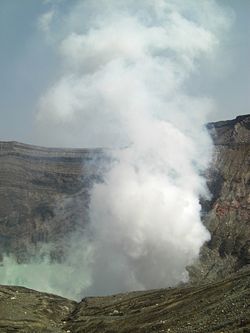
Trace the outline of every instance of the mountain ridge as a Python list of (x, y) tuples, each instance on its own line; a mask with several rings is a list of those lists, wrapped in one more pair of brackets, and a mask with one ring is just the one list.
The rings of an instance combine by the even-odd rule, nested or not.
[[(210, 200), (201, 198), (202, 212), (202, 221), (211, 233), (211, 239), (203, 245), (199, 260), (189, 268), (190, 283), (173, 288), (127, 293), (102, 297), (88, 297), (78, 303), (61, 297), (15, 286), (0, 286), (0, 332), (5, 333), (19, 332), (24, 333), (38, 332), (43, 333), (90, 333), (94, 332), (113, 333), (145, 333), (160, 332), (199, 333), (203, 332), (224, 333), (250, 333), (250, 203), (250, 115), (243, 115), (233, 120), (212, 123), (207, 126), (215, 144), (213, 159), (205, 175), (212, 196)], [(88, 208), (89, 192), (95, 181), (101, 181), (101, 173), (106, 154), (101, 150), (51, 148), (39, 147), (13, 142), (0, 142), (0, 256), (6, 254), (15, 256), (18, 263), (29, 262), (29, 256), (37, 251), (37, 246), (42, 243), (53, 242), (55, 249), (51, 256), (51, 260), (59, 261), (63, 256), (63, 234), (69, 234), (81, 223), (88, 223)], [(79, 223), (79, 216), (83, 217)]]

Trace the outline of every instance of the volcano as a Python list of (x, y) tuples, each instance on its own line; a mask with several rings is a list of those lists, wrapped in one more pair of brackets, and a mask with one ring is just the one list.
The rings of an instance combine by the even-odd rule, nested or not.
[[(210, 123), (207, 126), (214, 143), (213, 159), (205, 175), (211, 195), (210, 199), (200, 197), (203, 222), (211, 234), (211, 239), (202, 246), (199, 260), (188, 268), (190, 278), (188, 284), (174, 288), (140, 292), (134, 292), (104, 297), (85, 298), (79, 303), (56, 296), (14, 286), (0, 286), (0, 332), (176, 332), (250, 332), (250, 288), (250, 239), (249, 214), (250, 194), (249, 190), (250, 178), (249, 164), (250, 148), (250, 115), (242, 115), (233, 120)], [(28, 263), (37, 252), (42, 250), (47, 243), (54, 243), (54, 248), (49, 251), (50, 261), (59, 263), (64, 260), (66, 239), (80, 226), (84, 233), (84, 227), (89, 223), (88, 208), (90, 191), (94, 183), (102, 181), (102, 167), (108, 161), (104, 149), (66, 149), (37, 147), (16, 142), (0, 142), (0, 259), (3, 260), (5, 256), (12, 257), (20, 264)]]

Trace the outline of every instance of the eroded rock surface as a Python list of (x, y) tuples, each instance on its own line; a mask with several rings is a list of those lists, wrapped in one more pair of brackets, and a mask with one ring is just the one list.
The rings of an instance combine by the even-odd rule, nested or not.
[(0, 333), (25, 332), (26, 333), (36, 332), (47, 333), (51, 332), (88, 333), (151, 333), (155, 332), (204, 333), (212, 332), (217, 333), (250, 333), (250, 271), (246, 270), (230, 278), (206, 285), (191, 287), (184, 286), (179, 288), (154, 290), (143, 292), (134, 292), (103, 297), (91, 297), (83, 299), (79, 304), (53, 295), (45, 294), (18, 287), (0, 287)]
[(26, 333), (53, 333), (65, 332), (64, 328), (66, 324), (65, 320), (74, 309), (76, 305), (75, 302), (53, 295), (42, 293), (32, 290), (20, 287), (16, 287), (0, 286), (0, 333), (11, 333), (15, 332)]
[[(43, 244), (53, 243), (53, 249), (50, 254), (52, 259), (58, 261), (63, 260), (63, 246), (70, 235), (80, 224), (82, 228), (88, 221), (88, 211), (89, 191), (94, 182), (100, 180), (100, 169), (103, 165), (105, 158), (104, 150), (74, 149), (57, 149), (37, 147), (13, 142), (0, 142), (0, 259), (5, 254), (14, 256), (18, 262), (28, 261), (31, 256), (37, 253)], [(245, 115), (229, 121), (211, 123), (207, 126), (215, 142), (214, 159), (206, 175), (212, 196), (210, 201), (202, 201), (204, 214), (203, 221), (211, 233), (211, 239), (203, 248), (201, 252), (201, 260), (190, 270), (193, 281), (213, 280), (234, 272), (250, 263), (250, 170), (250, 115)]]
[(51, 258), (60, 261), (63, 256), (62, 245), (79, 224), (83, 226), (88, 220), (88, 194), (93, 182), (98, 180), (100, 164), (100, 159), (104, 160), (102, 150), (72, 149), (57, 149), (37, 147), (13, 142), (0, 142), (0, 256), (6, 254), (15, 256), (18, 262), (28, 261), (30, 256), (38, 251), (39, 246), (50, 242), (54, 244)]
[(215, 144), (214, 159), (207, 173), (208, 184), (212, 195), (211, 201), (203, 202), (203, 207), (205, 211), (203, 221), (211, 233), (211, 240), (203, 246), (199, 263), (197, 263), (195, 268), (191, 269), (192, 276), (195, 282), (206, 280), (210, 281), (218, 278), (225, 277), (229, 274), (238, 270), (245, 266), (250, 264), (250, 115), (237, 117), (235, 120), (208, 124)]
[[(110, 333), (162, 332), (199, 333), (207, 332), (222, 333), (250, 333), (250, 218), (249, 214), (250, 202), (250, 164), (250, 115), (238, 117), (231, 121), (214, 123), (208, 125), (215, 144), (214, 159), (206, 175), (212, 196), (210, 201), (202, 200), (203, 212), (203, 221), (211, 233), (211, 240), (203, 246), (200, 259), (194, 266), (189, 268), (192, 283), (178, 288), (129, 293), (112, 296), (87, 298), (78, 303), (53, 295), (38, 292), (19, 287), (0, 286), (0, 333), (58, 332), (79, 333), (103, 332)], [(57, 261), (63, 259), (62, 245), (65, 235), (69, 235), (76, 227), (78, 223), (87, 223), (88, 194), (93, 182), (100, 180), (99, 166), (105, 157), (103, 151), (51, 149), (30, 146), (13, 142), (0, 144), (0, 254), (14, 254), (19, 262), (23, 262), (43, 243), (52, 242), (59, 245), (51, 255)]]

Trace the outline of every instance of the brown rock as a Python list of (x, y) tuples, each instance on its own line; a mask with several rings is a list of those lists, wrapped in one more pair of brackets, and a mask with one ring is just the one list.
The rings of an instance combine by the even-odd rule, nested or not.
[(250, 271), (246, 270), (231, 277), (214, 283), (192, 287), (184, 286), (179, 288), (154, 290), (143, 292), (133, 292), (103, 297), (91, 297), (83, 299), (80, 303), (73, 302), (57, 296), (33, 291), (25, 288), (0, 286), (0, 333), (7, 333), (13, 332), (28, 333), (35, 332), (48, 333), (52, 332), (91, 333), (144, 333), (163, 332), (188, 333), (223, 332), (232, 333), (249, 332), (250, 328)]

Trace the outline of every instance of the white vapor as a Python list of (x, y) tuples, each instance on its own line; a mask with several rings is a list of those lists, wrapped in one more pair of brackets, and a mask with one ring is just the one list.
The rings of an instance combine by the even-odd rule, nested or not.
[(47, 33), (50, 31), (50, 25), (53, 19), (54, 13), (54, 11), (52, 10), (42, 15), (39, 19), (38, 23), (38, 27), (43, 31)]
[[(104, 294), (121, 291), (171, 286), (188, 279), (186, 266), (192, 264), (199, 255), (200, 246), (209, 238), (209, 233), (201, 223), (199, 197), (206, 194), (205, 180), (201, 175), (208, 165), (211, 155), (212, 145), (204, 127), (207, 115), (213, 108), (213, 102), (204, 96), (196, 97), (188, 95), (186, 87), (192, 81), (192, 74), (199, 70), (199, 60), (214, 57), (220, 45), (219, 40), (229, 26), (229, 19), (215, 1), (140, 0), (136, 1), (79, 1), (74, 4), (67, 15), (56, 13), (57, 15), (45, 14), (41, 22), (46, 26), (50, 22), (50, 33), (54, 33), (54, 44), (61, 56), (61, 75), (41, 98), (37, 118), (38, 128), (46, 144), (55, 145), (113, 148), (113, 164), (104, 176), (104, 182), (93, 187), (90, 205), (90, 225), (82, 236), (78, 237), (68, 258), (78, 258), (75, 270), (79, 276), (83, 270), (88, 272), (88, 286), (78, 291), (84, 294)], [(90, 249), (88, 258), (81, 252), (86, 246)], [(54, 15), (58, 19), (53, 23)]]

